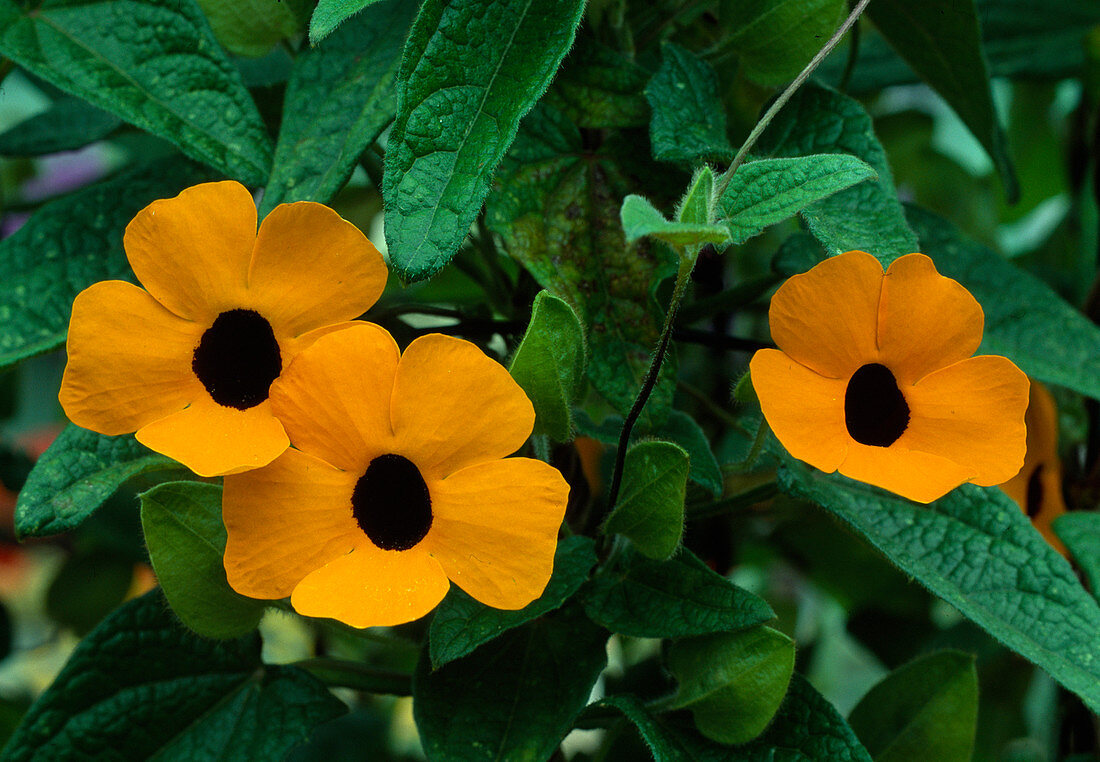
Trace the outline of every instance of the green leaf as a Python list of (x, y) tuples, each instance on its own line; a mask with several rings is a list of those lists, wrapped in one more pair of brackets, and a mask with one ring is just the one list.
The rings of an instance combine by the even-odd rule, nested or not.
[(693, 224), (709, 224), (713, 219), (712, 200), (714, 185), (714, 175), (709, 166), (704, 165), (695, 170), (692, 179), (677, 208), (675, 217), (677, 222)]
[[(369, 5), (378, 2), (378, 0), (319, 0), (310, 20), (309, 31), (310, 44), (316, 46), (340, 25)], [(405, 3), (409, 7), (415, 9), (415, 3)], [(369, 47), (363, 47), (369, 51)]]
[(847, 4), (842, 0), (722, 0), (719, 11), (723, 27), (731, 30), (730, 42), (740, 57), (741, 69), (745, 77), (759, 84), (769, 86), (783, 84), (796, 76), (838, 28), (845, 14)]
[(132, 435), (113, 437), (104, 436), (70, 424), (55, 440), (37, 461), (18, 496), (15, 514), (15, 531), (20, 539), (58, 534), (76, 528), (131, 478), (144, 473), (180, 469), (179, 464), (169, 458), (152, 452), (136, 441)]
[(997, 119), (974, 0), (928, 0), (916, 6), (903, 0), (877, 0), (866, 9), (869, 16), (890, 44), (912, 67), (917, 74), (943, 97), (982, 144), (998, 168), (1010, 204), (1019, 198), (1019, 189), (1008, 152), (1004, 133)]
[(189, 629), (205, 637), (226, 639), (238, 637), (255, 629), (263, 614), (265, 602), (240, 596), (229, 586), (223, 564), (226, 530), (221, 518), (221, 487), (216, 485), (188, 482), (168, 482), (141, 494), (141, 521), (153, 569), (171, 607)]
[(610, 564), (602, 567), (581, 595), (588, 616), (611, 631), (635, 637), (659, 638), (684, 637), (719, 632), (733, 632), (761, 624), (774, 618), (775, 614), (764, 600), (737, 586), (712, 570), (686, 549), (682, 548), (676, 556), (664, 562), (653, 561), (630, 549), (616, 556)]
[(729, 161), (735, 154), (728, 138), (724, 106), (718, 94), (718, 79), (712, 67), (688, 50), (673, 43), (665, 43), (661, 50), (661, 64), (646, 87), (645, 96), (651, 108), (650, 135), (654, 157), (662, 161), (691, 162), (702, 160)]
[(849, 723), (876, 762), (919, 762), (930, 759), (946, 762), (966, 762), (971, 759), (975, 738), (978, 708), (978, 680), (974, 655), (956, 651), (939, 651), (919, 657), (895, 670), (869, 690), (849, 715)]
[(720, 224), (705, 224), (669, 221), (643, 197), (631, 194), (624, 199), (620, 213), (620, 219), (627, 242), (633, 242), (642, 237), (649, 236), (677, 247), (697, 247), (707, 243), (724, 244), (731, 240), (727, 227)]
[(918, 250), (916, 237), (907, 224), (902, 206), (898, 200), (884, 150), (875, 136), (871, 118), (858, 101), (823, 87), (807, 84), (802, 87), (778, 114), (761, 138), (760, 150), (769, 151), (780, 157), (805, 156), (823, 153), (846, 153), (860, 158), (872, 167), (878, 176), (877, 181), (867, 180), (814, 203), (802, 210), (802, 215), (810, 230), (832, 255), (855, 249), (867, 251), (886, 261)]
[(515, 136), (521, 118), (543, 93), (572, 42), (584, 5), (583, 0), (500, 0), (496, 2), (447, 3), (442, 0), (425, 0), (415, 21), (403, 55), (399, 77), (397, 117), (389, 137), (383, 186), (386, 209), (386, 236), (391, 264), (406, 281), (424, 280), (449, 262), (460, 246), (488, 194), (493, 174)]
[(225, 49), (234, 54), (249, 57), (260, 57), (266, 54), (282, 40), (296, 34), (299, 30), (299, 22), (289, 1), (283, 0), (197, 0), (217, 40)]
[(492, 608), (479, 603), (455, 585), (434, 612), (429, 634), (431, 666), (436, 669), (469, 653), (479, 646), (510, 630), (558, 608), (575, 593), (586, 580), (589, 572), (596, 562), (594, 540), (578, 535), (561, 540), (555, 554), (553, 575), (542, 595), (529, 605), (517, 611), (506, 611)]
[(599, 129), (637, 127), (648, 123), (649, 107), (643, 92), (649, 75), (644, 69), (618, 51), (601, 43), (583, 27), (578, 31), (575, 44), (565, 59), (550, 88), (540, 102), (563, 112), (575, 126), (584, 129)]
[(776, 713), (788, 687), (794, 667), (794, 642), (781, 632), (763, 625), (734, 633), (718, 633), (677, 641), (670, 646), (667, 658), (669, 669), (680, 684), (672, 707), (690, 709), (697, 727), (702, 734), (716, 742), (733, 744), (744, 743), (758, 736)]
[(999, 489), (964, 485), (926, 507), (836, 474), (825, 475), (793, 459), (774, 444), (781, 461), (778, 476), (779, 487), (788, 494), (815, 502), (845, 522), (904, 571), (1006, 645), (1047, 671), (1053, 678), (1078, 694), (1093, 711), (1100, 707), (1100, 608), (1082, 587), (1066, 560), (1050, 547), (1018, 506)]
[(66, 559), (51, 582), (46, 594), (46, 612), (52, 621), (82, 637), (86, 634), (123, 602), (134, 580), (134, 563), (132, 559), (103, 549), (85, 550), (78, 548), (74, 554)]
[(1100, 329), (1038, 278), (1020, 269), (989, 248), (963, 237), (951, 223), (938, 216), (915, 207), (909, 207), (909, 221), (920, 236), (922, 251), (933, 258), (939, 272), (958, 281), (968, 288), (981, 305), (985, 316), (984, 333), (979, 353), (1006, 355), (1028, 374), (1045, 382), (1064, 386), (1100, 400)]
[(587, 702), (593, 686), (606, 663), (606, 634), (571, 606), (506, 633), (467, 656), (432, 672), (426, 652), (422, 657), (414, 679), (414, 716), (427, 757), (436, 760), (548, 760)]
[(156, 590), (123, 605), (81, 642), (49, 689), (36, 701), (4, 750), (3, 759), (12, 761), (84, 758), (241, 761), (279, 759), (308, 736), (313, 727), (345, 712), (345, 706), (314, 678), (298, 668), (263, 665), (260, 656), (260, 641), (255, 636), (227, 642), (202, 639), (181, 628)]
[(303, 51), (296, 59), (284, 100), (283, 116), (271, 176), (261, 201), (261, 218), (280, 203), (306, 200), (327, 203), (347, 182), (361, 154), (377, 139), (396, 111), (395, 77), (406, 32), (418, 6), (410, 0), (387, 0), (354, 17), (317, 47)]
[(0, 258), (5, 264), (5, 287), (0, 292), (0, 368), (64, 345), (72, 304), (77, 293), (98, 280), (133, 277), (121, 247), (124, 227), (137, 212), (155, 199), (172, 196), (185, 187), (203, 178), (189, 163), (174, 159), (121, 172), (111, 178), (41, 206), (17, 232), (0, 242)]
[(1076, 563), (1084, 573), (1088, 581), (1089, 587), (1094, 596), (1100, 597), (1100, 513), (1090, 512), (1071, 512), (1058, 517), (1053, 522), (1053, 530), (1066, 546)]
[(78, 98), (62, 97), (50, 104), (48, 109), (17, 124), (0, 135), (0, 154), (7, 156), (36, 156), (78, 149), (106, 137), (123, 123), (120, 119)]
[(739, 166), (718, 203), (733, 243), (740, 244), (771, 226), (787, 219), (819, 201), (859, 183), (877, 178), (875, 170), (856, 156), (845, 154), (820, 154), (814, 155), (752, 161)]
[(526, 332), (512, 359), (510, 373), (527, 395), (534, 406), (538, 430), (561, 442), (571, 441), (573, 429), (571, 415), (571, 406), (583, 387), (586, 358), (586, 351), (583, 328), (576, 314), (568, 303), (542, 290), (534, 299), (531, 319)]
[(45, 0), (31, 13), (23, 13), (9, 0), (0, 0), (0, 52), (40, 78), (178, 146), (185, 154), (243, 182), (260, 186), (265, 182), (271, 160), (270, 140), (257, 110), (238, 73), (219, 46), (194, 0), (152, 0), (126, 5), (123, 11), (115, 0)]
[(668, 442), (656, 440), (640, 442), (627, 451), (622, 479), (622, 490), (617, 503), (604, 525), (603, 530), (608, 533), (620, 533), (631, 539), (640, 552), (649, 557), (660, 560), (669, 558), (679, 546), (683, 532), (684, 510), (689, 463), (688, 453), (678, 445)]

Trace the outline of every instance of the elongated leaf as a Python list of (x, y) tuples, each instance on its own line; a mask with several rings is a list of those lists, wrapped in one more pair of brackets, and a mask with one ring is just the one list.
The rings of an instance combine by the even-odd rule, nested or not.
[(80, 643), (50, 688), (39, 698), (5, 748), (2, 758), (13, 761), (85, 758), (247, 761), (261, 759), (279, 759), (307, 737), (314, 726), (342, 714), (346, 708), (320, 682), (298, 668), (263, 665), (258, 637), (229, 641), (202, 640), (179, 626), (156, 590), (124, 605)]
[(119, 118), (77, 98), (62, 97), (50, 105), (46, 111), (25, 120), (0, 135), (0, 154), (11, 156), (35, 156), (78, 149), (107, 136), (123, 123)]
[(454, 586), (434, 613), (429, 635), (431, 665), (433, 670), (463, 656), (508, 630), (519, 626), (559, 607), (575, 593), (584, 582), (596, 560), (593, 541), (589, 538), (577, 535), (561, 540), (555, 555), (553, 575), (546, 589), (538, 599), (519, 611), (505, 611), (485, 606)]
[(620, 218), (627, 241), (632, 242), (642, 237), (652, 237), (678, 247), (700, 246), (707, 243), (724, 244), (730, 240), (730, 234), (726, 226), (719, 224), (706, 224), (669, 221), (643, 197), (635, 195), (625, 197), (620, 213)]
[(310, 43), (315, 46), (344, 22), (378, 0), (319, 0), (310, 21), (309, 32)]
[(549, 758), (584, 707), (593, 685), (606, 663), (606, 634), (575, 609), (568, 607), (505, 634), (466, 657), (432, 672), (426, 653), (421, 660), (414, 681), (414, 715), (427, 755), (434, 760), (544, 760)]
[(0, 3), (0, 52), (50, 83), (177, 145), (184, 153), (248, 184), (264, 184), (271, 161), (271, 143), (255, 106), (238, 73), (219, 46), (194, 0), (151, 0), (126, 5), (123, 11), (116, 0), (45, 0), (31, 13), (23, 13), (9, 0)]
[(264, 610), (264, 602), (243, 597), (230, 589), (222, 561), (226, 540), (226, 530), (221, 518), (221, 487), (214, 485), (190, 482), (168, 482), (141, 494), (141, 521), (153, 569), (172, 609), (188, 627), (201, 636), (213, 638), (235, 638), (256, 629)]
[(109, 498), (125, 481), (140, 474), (181, 468), (179, 464), (168, 458), (150, 451), (130, 436), (108, 437), (69, 424), (37, 461), (18, 497), (15, 516), (16, 534), (20, 539), (58, 534), (76, 528)]
[(388, 144), (383, 189), (387, 212), (386, 235), (391, 263), (407, 281), (427, 278), (451, 260), (466, 235), (488, 193), (492, 175), (515, 136), (521, 118), (544, 92), (573, 39), (583, 6), (583, 0), (468, 0), (448, 3), (443, 0), (425, 0), (413, 26), (403, 55), (399, 78), (398, 111)]
[(723, 221), (727, 225), (733, 243), (739, 244), (758, 234), (768, 227), (791, 217), (818, 201), (859, 183), (877, 178), (875, 170), (859, 158), (845, 154), (819, 154), (815, 155), (747, 162), (739, 167), (719, 201)]
[(973, 655), (955, 651), (940, 651), (925, 655), (897, 669), (869, 690), (849, 715), (849, 724), (877, 762), (916, 762), (927, 759), (965, 762), (971, 758), (975, 737), (978, 708), (978, 678)]
[(5, 262), (5, 288), (0, 289), (0, 368), (61, 346), (65, 340), (73, 300), (79, 291), (100, 279), (133, 279), (121, 245), (123, 230), (135, 213), (155, 199), (171, 196), (202, 177), (188, 162), (170, 160), (125, 171), (107, 180), (42, 206), (17, 232), (0, 242), (0, 261)]
[(679, 546), (683, 531), (685, 497), (689, 466), (688, 454), (684, 449), (670, 442), (654, 440), (637, 443), (628, 450), (623, 471), (622, 488), (618, 501), (604, 525), (604, 532), (623, 534), (632, 540), (640, 552), (651, 558), (661, 560), (669, 558)]
[(1063, 542), (1072, 555), (1074, 561), (1085, 574), (1094, 597), (1100, 597), (1100, 513), (1090, 512), (1073, 512), (1057, 517), (1053, 523), (1054, 532)]
[(612, 564), (602, 568), (581, 594), (586, 611), (591, 618), (611, 631), (637, 637), (661, 638), (700, 635), (716, 632), (732, 632), (755, 626), (773, 619), (775, 614), (764, 600), (735, 585), (709, 568), (689, 551), (682, 548), (676, 556), (664, 562), (653, 561), (632, 550), (621, 553)]
[(662, 48), (661, 65), (646, 87), (645, 94), (651, 108), (650, 134), (654, 158), (665, 161), (693, 162), (700, 159), (707, 160), (727, 161), (733, 157), (734, 152), (728, 138), (724, 106), (718, 94), (718, 80), (713, 68), (686, 49), (673, 43), (666, 43)]
[(964, 485), (926, 507), (836, 474), (825, 475), (782, 453), (778, 484), (787, 493), (818, 503), (853, 528), (905, 572), (959, 610), (1001, 642), (1041, 667), (1095, 709), (1100, 705), (1100, 607), (1082, 587), (1067, 562), (1048, 545), (1015, 503), (998, 489)]
[(302, 52), (296, 59), (284, 100), (283, 118), (271, 174), (259, 211), (263, 216), (280, 203), (306, 200), (327, 203), (349, 178), (360, 155), (375, 141), (396, 113), (395, 76), (406, 31), (416, 12), (416, 3), (409, 0), (386, 0), (355, 16), (317, 47)]

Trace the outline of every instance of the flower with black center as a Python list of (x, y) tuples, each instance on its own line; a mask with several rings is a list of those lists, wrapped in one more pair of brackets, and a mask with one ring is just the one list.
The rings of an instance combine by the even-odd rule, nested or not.
[(324, 205), (302, 202), (277, 206), (257, 229), (257, 213), (250, 191), (234, 181), (191, 186), (174, 198), (155, 201), (136, 215), (124, 232), (124, 247), (129, 263), (144, 289), (123, 281), (104, 281), (87, 288), (75, 298), (67, 341), (68, 358), (59, 398), (71, 422), (108, 436), (134, 432), (141, 443), (180, 462), (202, 477), (233, 473), (267, 464), (288, 447), (288, 437), (268, 402), (269, 386), (297, 354), (323, 334), (345, 328), (379, 299), (388, 275), (382, 256), (359, 230)]
[(829, 259), (785, 282), (774, 295), (769, 312), (771, 334), (779, 349), (758, 350), (750, 362), (751, 379), (767, 422), (782, 445), (795, 457), (825, 472), (837, 472), (920, 502), (931, 502), (965, 481), (987, 486), (1003, 483), (1018, 472), (1024, 459), (1028, 379), (1010, 360), (996, 355), (972, 356), (981, 342), (985, 317), (979, 304), (962, 285), (937, 273), (932, 260), (923, 254), (905, 254), (884, 271), (875, 256), (855, 250)]
[(242, 595), (263, 599), (290, 597), (294, 609), (303, 615), (336, 619), (355, 627), (390, 625), (416, 620), (438, 605), (452, 582), (485, 605), (502, 609), (519, 609), (539, 597), (550, 578), (558, 533), (570, 489), (558, 470), (538, 460), (509, 456), (524, 443), (534, 427), (533, 405), (505, 369), (469, 342), (435, 333), (414, 340), (402, 354), (386, 330), (366, 323), (323, 337), (301, 354), (271, 387), (271, 402), (294, 446), (265, 467), (224, 479), (223, 516), (228, 535), (224, 563), (230, 585)]

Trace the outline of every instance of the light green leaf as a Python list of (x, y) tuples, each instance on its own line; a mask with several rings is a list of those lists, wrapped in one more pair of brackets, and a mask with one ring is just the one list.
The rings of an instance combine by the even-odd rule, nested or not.
[(230, 588), (222, 560), (227, 536), (221, 517), (221, 487), (215, 485), (191, 482), (168, 482), (141, 494), (141, 522), (153, 569), (172, 609), (191, 630), (205, 637), (226, 639), (238, 637), (255, 629), (263, 614), (265, 602), (241, 596)]
[(436, 669), (451, 661), (462, 657), (508, 630), (517, 627), (558, 608), (575, 593), (587, 578), (589, 571), (596, 562), (593, 539), (576, 535), (560, 541), (555, 555), (553, 575), (542, 595), (529, 605), (516, 611), (499, 610), (481, 604), (454, 585), (434, 613), (429, 633), (431, 668)]
[(386, 236), (391, 264), (406, 281), (424, 280), (453, 258), (488, 195), (492, 176), (516, 134), (521, 118), (543, 93), (573, 41), (584, 0), (503, 0), (475, 3), (447, 3), (442, 0), (425, 0), (413, 25), (400, 65), (397, 116), (389, 138), (383, 187), (386, 210)]
[(417, 4), (411, 0), (386, 0), (349, 20), (317, 47), (301, 52), (296, 59), (284, 100), (283, 119), (270, 178), (260, 205), (261, 218), (281, 203), (305, 200), (327, 203), (345, 185), (362, 153), (377, 139), (396, 112), (395, 78), (406, 31), (414, 16)]
[(738, 52), (744, 76), (759, 84), (769, 86), (783, 84), (796, 76), (838, 28), (846, 10), (845, 0), (722, 0), (719, 9), (722, 26), (730, 32), (731, 45)]
[[(309, 31), (310, 44), (316, 46), (340, 25), (369, 5), (378, 2), (378, 0), (319, 0), (310, 20)], [(415, 9), (415, 3), (411, 0), (404, 5)], [(370, 51), (369, 46), (363, 49)]]
[(974, 655), (956, 651), (938, 651), (920, 657), (895, 670), (869, 690), (849, 715), (849, 723), (876, 762), (921, 762), (932, 759), (942, 762), (969, 762), (973, 750), (978, 712), (978, 680)]
[(37, 461), (18, 496), (15, 514), (15, 531), (20, 539), (53, 535), (72, 530), (90, 516), (128, 480), (140, 474), (181, 469), (181, 465), (166, 457), (152, 452), (136, 441), (132, 435), (108, 437), (69, 424)]
[(665, 43), (661, 50), (661, 65), (646, 86), (645, 95), (651, 109), (650, 136), (654, 157), (662, 161), (693, 162), (700, 160), (730, 161), (734, 153), (728, 138), (724, 105), (718, 94), (718, 79), (712, 67), (688, 50), (673, 43)]
[(9, 0), (0, 0), (0, 52), (40, 78), (178, 146), (184, 153), (242, 182), (258, 185), (265, 183), (271, 160), (270, 139), (257, 110), (238, 73), (213, 36), (195, 0), (147, 0), (126, 5), (124, 11), (116, 0), (45, 0), (31, 13), (23, 13)]
[(712, 220), (713, 211), (712, 206), (714, 183), (714, 175), (709, 166), (705, 165), (695, 170), (692, 179), (677, 208), (675, 217), (677, 222), (693, 224), (709, 224)]
[(669, 668), (680, 685), (673, 701), (673, 708), (690, 708), (697, 728), (704, 736), (721, 743), (736, 744), (745, 743), (759, 736), (778, 710), (793, 673), (795, 648), (792, 640), (778, 631), (763, 625), (734, 633), (718, 633), (677, 641), (670, 646), (667, 658)]
[(608, 533), (620, 533), (630, 538), (641, 553), (657, 560), (669, 558), (679, 546), (683, 532), (684, 510), (689, 463), (688, 453), (677, 444), (657, 440), (637, 443), (627, 451), (622, 479), (622, 490), (617, 503), (602, 529)]
[(669, 221), (642, 196), (630, 195), (624, 199), (620, 213), (620, 218), (627, 241), (632, 242), (642, 237), (652, 237), (677, 247), (697, 247), (706, 243), (723, 244), (729, 241), (730, 235), (726, 226), (719, 224), (705, 224)]
[(299, 30), (299, 22), (289, 0), (197, 0), (216, 38), (226, 50), (237, 55), (249, 57), (260, 57), (266, 54), (282, 40), (296, 34)]
[(17, 124), (0, 135), (0, 154), (7, 156), (36, 156), (78, 149), (106, 137), (123, 123), (120, 119), (78, 98), (62, 97), (52, 103), (48, 109)]
[(739, 166), (718, 203), (723, 221), (727, 226), (733, 243), (740, 244), (771, 226), (791, 217), (817, 202), (859, 183), (877, 178), (875, 170), (859, 158), (846, 154), (819, 154), (806, 156), (752, 161)]
[(1066, 546), (1076, 563), (1084, 573), (1094, 597), (1100, 597), (1100, 513), (1092, 512), (1071, 512), (1058, 517), (1053, 522), (1053, 530)]
[(531, 400), (535, 410), (537, 428), (559, 442), (571, 441), (573, 428), (571, 416), (571, 406), (579, 394), (583, 385), (586, 361), (586, 351), (583, 328), (576, 314), (568, 303), (542, 290), (535, 298), (532, 309), (532, 316), (526, 332), (512, 360), (510, 373)]

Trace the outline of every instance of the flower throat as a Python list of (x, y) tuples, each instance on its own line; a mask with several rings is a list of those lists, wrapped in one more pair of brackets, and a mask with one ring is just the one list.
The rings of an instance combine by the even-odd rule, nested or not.
[(384, 550), (407, 550), (418, 544), (427, 534), (432, 524), (431, 498), (426, 484), (417, 466), (402, 456), (394, 454), (384, 454), (372, 460), (363, 476), (357, 482), (352, 495), (352, 512), (360, 527), (376, 546)]
[(860, 444), (884, 447), (891, 445), (903, 434), (909, 424), (910, 410), (892, 372), (884, 365), (874, 363), (863, 365), (854, 373), (848, 383), (845, 395), (845, 420), (849, 434)]
[(282, 362), (279, 346), (269, 322), (255, 311), (246, 309), (233, 309), (220, 314), (209, 329), (205, 331), (193, 355), (192, 370), (214, 400), (222, 406), (245, 410), (256, 406), (268, 398), (270, 384), (280, 375)]

